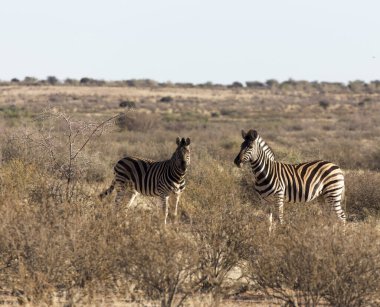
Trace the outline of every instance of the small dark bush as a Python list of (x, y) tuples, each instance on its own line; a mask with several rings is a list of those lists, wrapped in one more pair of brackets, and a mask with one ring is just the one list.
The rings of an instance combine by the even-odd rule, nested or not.
[(326, 100), (320, 100), (319, 102), (319, 106), (325, 110), (329, 107), (330, 103)]
[(136, 114), (133, 116), (128, 116), (122, 113), (117, 119), (116, 121), (116, 125), (121, 129), (119, 130), (138, 131), (145, 132), (156, 127), (159, 123), (159, 118), (157, 115), (142, 113)]
[(236, 109), (224, 108), (223, 107), (220, 111), (220, 114), (224, 116), (230, 116), (237, 115), (237, 113), (238, 113)]
[(167, 103), (172, 102), (175, 100), (170, 96), (166, 96), (164, 97), (163, 97), (158, 101), (162, 102), (166, 102)]
[(13, 83), (19, 83), (20, 81), (20, 80), (16, 78), (12, 78), (11, 81)]
[(124, 100), (119, 103), (119, 107), (124, 108), (136, 108), (136, 105), (134, 101), (128, 100)]

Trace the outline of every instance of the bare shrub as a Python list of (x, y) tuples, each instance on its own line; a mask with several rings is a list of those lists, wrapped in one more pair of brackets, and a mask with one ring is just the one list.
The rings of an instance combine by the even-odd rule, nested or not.
[(229, 172), (229, 166), (221, 164), (204, 153), (199, 153), (203, 158), (195, 162), (198, 166), (189, 177), (189, 189), (186, 193), (185, 207), (187, 211), (187, 215), (191, 217), (192, 225), (191, 231), (196, 239), (199, 251), (199, 259), (202, 269), (199, 273), (204, 281), (202, 291), (211, 292), (216, 304), (225, 295), (241, 292), (242, 283), (236, 282), (240, 275), (237, 267), (252, 237), (255, 225), (255, 212), (251, 206), (241, 204), (239, 188), (236, 184), (235, 179)]
[(245, 271), (248, 277), (257, 287), (268, 295), (278, 299), (292, 306), (302, 305), (307, 306), (317, 306), (322, 300), (326, 300), (335, 306), (362, 306), (374, 301), (380, 286), (379, 278), (380, 270), (378, 266), (379, 255), (376, 251), (379, 247), (378, 239), (379, 235), (377, 231), (368, 227), (362, 227), (360, 231), (351, 229), (344, 235), (341, 228), (336, 226), (328, 219), (314, 216), (310, 218), (298, 219), (298, 223), (286, 225), (276, 229), (275, 233), (267, 240), (257, 237), (253, 247), (253, 253), (247, 259), (247, 265)]
[(380, 246), (379, 233), (374, 224), (361, 225), (349, 231), (343, 239), (328, 247), (330, 252), (329, 263), (328, 267), (332, 276), (323, 282), (329, 285), (326, 290), (323, 296), (328, 302), (334, 306), (375, 306), (375, 302), (379, 300), (380, 286), (380, 253), (379, 255)]
[(140, 113), (136, 113), (132, 116), (128, 116), (124, 114), (120, 114), (116, 122), (116, 125), (121, 129), (119, 130), (138, 131), (145, 132), (155, 128), (158, 126), (160, 120), (158, 115), (152, 114)]
[(161, 302), (161, 306), (181, 305), (188, 296), (199, 287), (200, 281), (198, 274), (198, 249), (193, 239), (187, 234), (183, 232), (179, 232), (178, 229), (162, 225), (161, 220), (150, 213), (139, 212), (134, 214), (132, 218), (128, 219), (127, 233), (129, 238), (124, 241), (124, 245), (120, 252), (120, 262), (119, 264), (126, 276), (136, 283), (136, 290), (143, 291), (145, 299), (155, 300), (159, 299)]
[(323, 150), (323, 155), (321, 158), (336, 162), (338, 165), (344, 169), (359, 170), (357, 169), (372, 170), (376, 171), (379, 168), (380, 164), (380, 150), (379, 146), (372, 146), (363, 150), (363, 144), (360, 139), (345, 139), (337, 142), (333, 139), (330, 141), (326, 141)]
[(347, 210), (349, 218), (360, 219), (364, 219), (373, 216), (380, 216), (380, 192), (379, 188), (380, 184), (380, 175), (378, 172), (364, 171), (350, 171), (345, 175), (346, 187)]
[(0, 279), (6, 282), (7, 286), (15, 291), (20, 301), (25, 303), (30, 302), (37, 304), (44, 302), (51, 305), (54, 296), (61, 291), (65, 292), (66, 296), (63, 300), (72, 301), (75, 289), (82, 291), (81, 297), (88, 295), (93, 291), (99, 291), (112, 276), (116, 273), (115, 266), (117, 258), (109, 246), (117, 246), (117, 239), (121, 236), (120, 229), (111, 225), (122, 222), (115, 220), (116, 216), (111, 214), (103, 207), (96, 211), (88, 209), (84, 211), (75, 206), (64, 204), (58, 207), (47, 203), (42, 203), (38, 205), (27, 206), (15, 198), (8, 205), (0, 207), (0, 221), (2, 226), (0, 230), (0, 251), (1, 255), (0, 266)]
[(0, 114), (6, 119), (14, 120), (19, 118), (27, 116), (28, 114), (25, 109), (26, 108), (18, 107), (15, 105), (11, 105), (9, 106), (8, 106), (0, 108)]
[[(93, 178), (88, 179), (95, 181), (99, 174), (95, 174), (95, 169), (91, 167), (86, 156), (84, 154), (85, 147), (93, 137), (101, 135), (107, 125), (113, 122), (119, 115), (111, 117), (100, 123), (87, 123), (74, 121), (67, 115), (63, 113), (46, 111), (38, 119), (41, 128), (37, 131), (26, 131), (6, 138), (6, 146), (2, 146), (2, 156), (4, 161), (12, 161), (16, 159), (25, 163), (29, 163), (35, 166), (39, 165), (40, 170), (54, 173), (52, 182), (59, 181), (64, 181), (66, 186), (65, 201), (71, 202), (76, 196), (82, 197), (83, 193), (77, 190), (82, 184), (81, 180), (86, 175), (92, 174)], [(54, 126), (61, 124), (62, 131), (54, 131)], [(63, 184), (53, 185), (53, 186), (62, 188)]]

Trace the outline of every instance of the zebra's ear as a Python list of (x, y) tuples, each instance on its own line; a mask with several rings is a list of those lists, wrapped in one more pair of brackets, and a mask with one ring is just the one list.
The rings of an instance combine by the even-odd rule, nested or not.
[(186, 146), (190, 145), (190, 138), (187, 138), (186, 141), (185, 145), (186, 143)]
[(176, 139), (176, 143), (179, 147), (181, 141), (180, 137), (177, 137)]
[(256, 130), (251, 130), (247, 133), (248, 135), (251, 140), (255, 140), (256, 139), (258, 134)]
[(243, 130), (241, 130), (242, 138), (245, 139), (247, 135), (247, 133)]

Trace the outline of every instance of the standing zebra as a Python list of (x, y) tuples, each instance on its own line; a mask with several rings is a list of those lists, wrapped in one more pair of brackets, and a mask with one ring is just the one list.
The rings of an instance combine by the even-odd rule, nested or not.
[(233, 162), (240, 168), (244, 162), (250, 162), (255, 181), (254, 188), (259, 195), (264, 199), (270, 196), (275, 198), (278, 209), (278, 217), (281, 224), (283, 221), (283, 205), (284, 201), (291, 202), (308, 202), (322, 195), (324, 199), (335, 211), (338, 217), (344, 223), (346, 218), (341, 206), (341, 202), (344, 196), (344, 176), (342, 170), (336, 165), (330, 162), (320, 160), (316, 161), (297, 164), (287, 164), (275, 161), (273, 153), (265, 142), (254, 129), (246, 133), (242, 129), (242, 136), (244, 140), (241, 146), (241, 150)]
[(101, 199), (110, 194), (116, 186), (117, 195), (115, 201), (117, 205), (123, 200), (128, 189), (132, 192), (128, 205), (129, 208), (135, 199), (140, 194), (150, 196), (158, 196), (161, 201), (165, 215), (165, 225), (167, 220), (170, 194), (175, 194), (176, 199), (175, 210), (175, 217), (177, 214), (177, 210), (180, 196), (185, 188), (185, 177), (187, 169), (190, 163), (190, 138), (184, 139), (176, 138), (177, 148), (169, 160), (159, 161), (154, 161), (147, 159), (132, 157), (126, 157), (118, 161), (114, 168), (115, 177), (110, 187), (99, 195)]

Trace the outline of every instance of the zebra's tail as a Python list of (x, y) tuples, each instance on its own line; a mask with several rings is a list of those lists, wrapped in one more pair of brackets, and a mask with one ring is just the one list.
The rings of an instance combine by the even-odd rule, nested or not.
[(346, 218), (347, 220), (347, 212), (346, 197), (345, 190), (345, 186), (344, 184), (342, 192), (341, 205), (342, 208), (344, 213), (345, 213)]
[(99, 197), (101, 200), (112, 193), (114, 189), (115, 185), (115, 180), (113, 180), (109, 188), (102, 192), (99, 196)]

